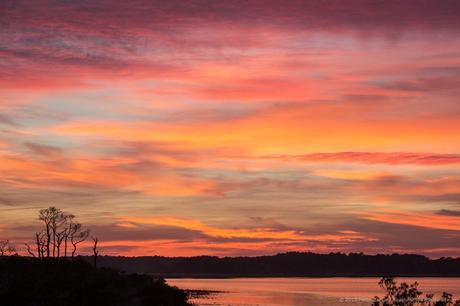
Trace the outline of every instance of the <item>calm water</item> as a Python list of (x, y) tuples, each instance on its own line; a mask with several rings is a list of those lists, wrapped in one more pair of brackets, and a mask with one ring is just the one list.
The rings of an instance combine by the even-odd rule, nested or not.
[[(222, 291), (210, 297), (192, 300), (197, 305), (253, 306), (258, 305), (275, 306), (314, 305), (333, 306), (350, 306), (371, 305), (370, 301), (375, 295), (382, 296), (382, 291), (378, 285), (379, 278), (237, 278), (233, 279), (168, 279), (168, 283), (183, 289), (196, 289)], [(397, 281), (412, 282), (416, 280), (419, 282), (421, 291), (434, 293), (438, 295), (445, 291), (451, 293), (460, 298), (460, 278), (398, 278)]]

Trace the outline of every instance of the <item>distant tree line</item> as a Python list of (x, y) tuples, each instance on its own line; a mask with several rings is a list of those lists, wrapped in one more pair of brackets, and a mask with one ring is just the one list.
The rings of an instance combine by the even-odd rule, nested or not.
[(162, 257), (158, 256), (134, 257), (125, 257), (103, 256), (99, 257), (99, 265), (123, 270), (131, 272), (145, 272), (160, 276), (199, 277), (266, 276), (373, 276), (379, 277), (385, 275), (400, 276), (460, 276), (460, 258), (447, 258), (431, 259), (421, 255), (406, 254), (376, 255), (368, 255), (360, 253), (352, 253), (348, 254), (340, 253), (321, 254), (305, 252), (290, 252), (271, 256), (243, 257), (225, 257), (221, 258), (212, 256), (182, 257)]

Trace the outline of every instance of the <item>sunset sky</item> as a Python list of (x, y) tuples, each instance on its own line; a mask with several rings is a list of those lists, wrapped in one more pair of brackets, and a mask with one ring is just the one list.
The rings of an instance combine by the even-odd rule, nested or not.
[(204, 254), (224, 256), (272, 254), (288, 251), (391, 253), (396, 252), (422, 253), (431, 257), (460, 256), (460, 2), (445, 0), (332, 1), (216, 0), (190, 1), (175, 0), (161, 1), (39, 1), (0, 1), (0, 239), (10, 239), (18, 245), (32, 240), (38, 226), (37, 211), (52, 204), (74, 214), (99, 237), (102, 254), (187, 256)]

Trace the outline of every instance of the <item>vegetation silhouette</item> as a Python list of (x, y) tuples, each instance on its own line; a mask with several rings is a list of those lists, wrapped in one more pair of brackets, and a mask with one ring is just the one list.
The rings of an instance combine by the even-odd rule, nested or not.
[(97, 268), (97, 260), (99, 253), (99, 251), (97, 246), (98, 242), (98, 238), (96, 237), (91, 237), (94, 243), (92, 248), (93, 252), (94, 267)]
[(139, 257), (99, 256), (98, 265), (102, 267), (109, 267), (130, 272), (148, 273), (162, 277), (201, 277), (205, 278), (222, 277), (291, 277), (342, 276), (346, 277), (363, 276), (381, 277), (382, 275), (403, 276), (460, 276), (460, 258), (450, 258), (430, 259), (424, 256), (411, 254), (369, 255), (358, 253), (345, 254), (341, 253), (320, 254), (307, 252), (291, 252), (270, 256), (244, 257), (221, 257), (208, 256), (186, 257), (171, 257), (151, 256)]
[(15, 247), (11, 244), (9, 240), (0, 240), (0, 257), (5, 256), (17, 254), (16, 253)]
[(159, 306), (175, 306), (190, 305), (187, 301), (191, 293), (170, 286), (162, 279), (147, 275), (122, 273), (117, 270), (109, 268), (97, 268), (99, 254), (97, 237), (92, 236), (93, 244), (93, 265), (77, 255), (78, 245), (89, 237), (90, 231), (75, 221), (75, 216), (64, 212), (55, 207), (39, 210), (39, 219), (44, 227), (35, 234), (35, 247), (28, 243), (26, 245), (29, 256), (25, 257), (17, 254), (13, 245), (7, 240), (0, 240), (0, 305), (17, 306)]
[(404, 282), (398, 285), (393, 277), (385, 277), (380, 280), (379, 285), (387, 293), (383, 298), (375, 297), (373, 302), (373, 306), (460, 306), (460, 299), (455, 301), (453, 299), (452, 294), (444, 292), (438, 300), (434, 300), (434, 294), (424, 294), (419, 290), (417, 281), (411, 284)]
[(68, 257), (69, 252), (68, 248), (72, 245), (71, 254), (72, 259), (76, 256), (78, 245), (83, 242), (90, 236), (90, 229), (83, 229), (83, 226), (79, 223), (75, 221), (75, 216), (64, 212), (60, 209), (52, 206), (48, 208), (40, 210), (38, 219), (42, 221), (43, 227), (42, 229), (35, 233), (35, 242), (36, 246), (34, 251), (30, 244), (26, 243), (27, 252), (33, 257), (42, 258), (59, 258), (63, 255), (64, 259)]
[(89, 263), (81, 259), (68, 260), (51, 258), (41, 259), (16, 256), (5, 256), (0, 259), (0, 300), (2, 305), (15, 306), (103, 306), (118, 306), (187, 305), (187, 293), (177, 288), (169, 286), (161, 279), (155, 279), (149, 275), (131, 274), (123, 274), (113, 269), (104, 268), (96, 269)]

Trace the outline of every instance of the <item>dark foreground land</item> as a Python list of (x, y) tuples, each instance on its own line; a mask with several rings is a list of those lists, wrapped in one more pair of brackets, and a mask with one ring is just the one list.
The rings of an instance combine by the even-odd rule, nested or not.
[(376, 255), (367, 255), (360, 253), (352, 253), (348, 254), (340, 253), (321, 254), (311, 253), (292, 252), (271, 256), (249, 257), (226, 257), (222, 258), (209, 256), (189, 257), (123, 257), (103, 256), (99, 258), (100, 265), (130, 272), (147, 273), (155, 276), (168, 277), (191, 277), (195, 278), (240, 277), (326, 277), (341, 276), (352, 277), (373, 276), (377, 277), (388, 276), (413, 276), (417, 277), (430, 276), (456, 277), (460, 276), (460, 258), (450, 258), (430, 259), (424, 256), (408, 254)]
[(109, 268), (95, 268), (84, 260), (46, 259), (39, 260), (31, 258), (11, 256), (9, 257), (0, 257), (0, 305), (17, 306), (103, 306), (107, 305), (114, 306), (176, 306), (187, 305), (187, 293), (177, 288), (169, 286), (162, 280), (155, 279), (148, 275), (130, 274), (124, 274)]

